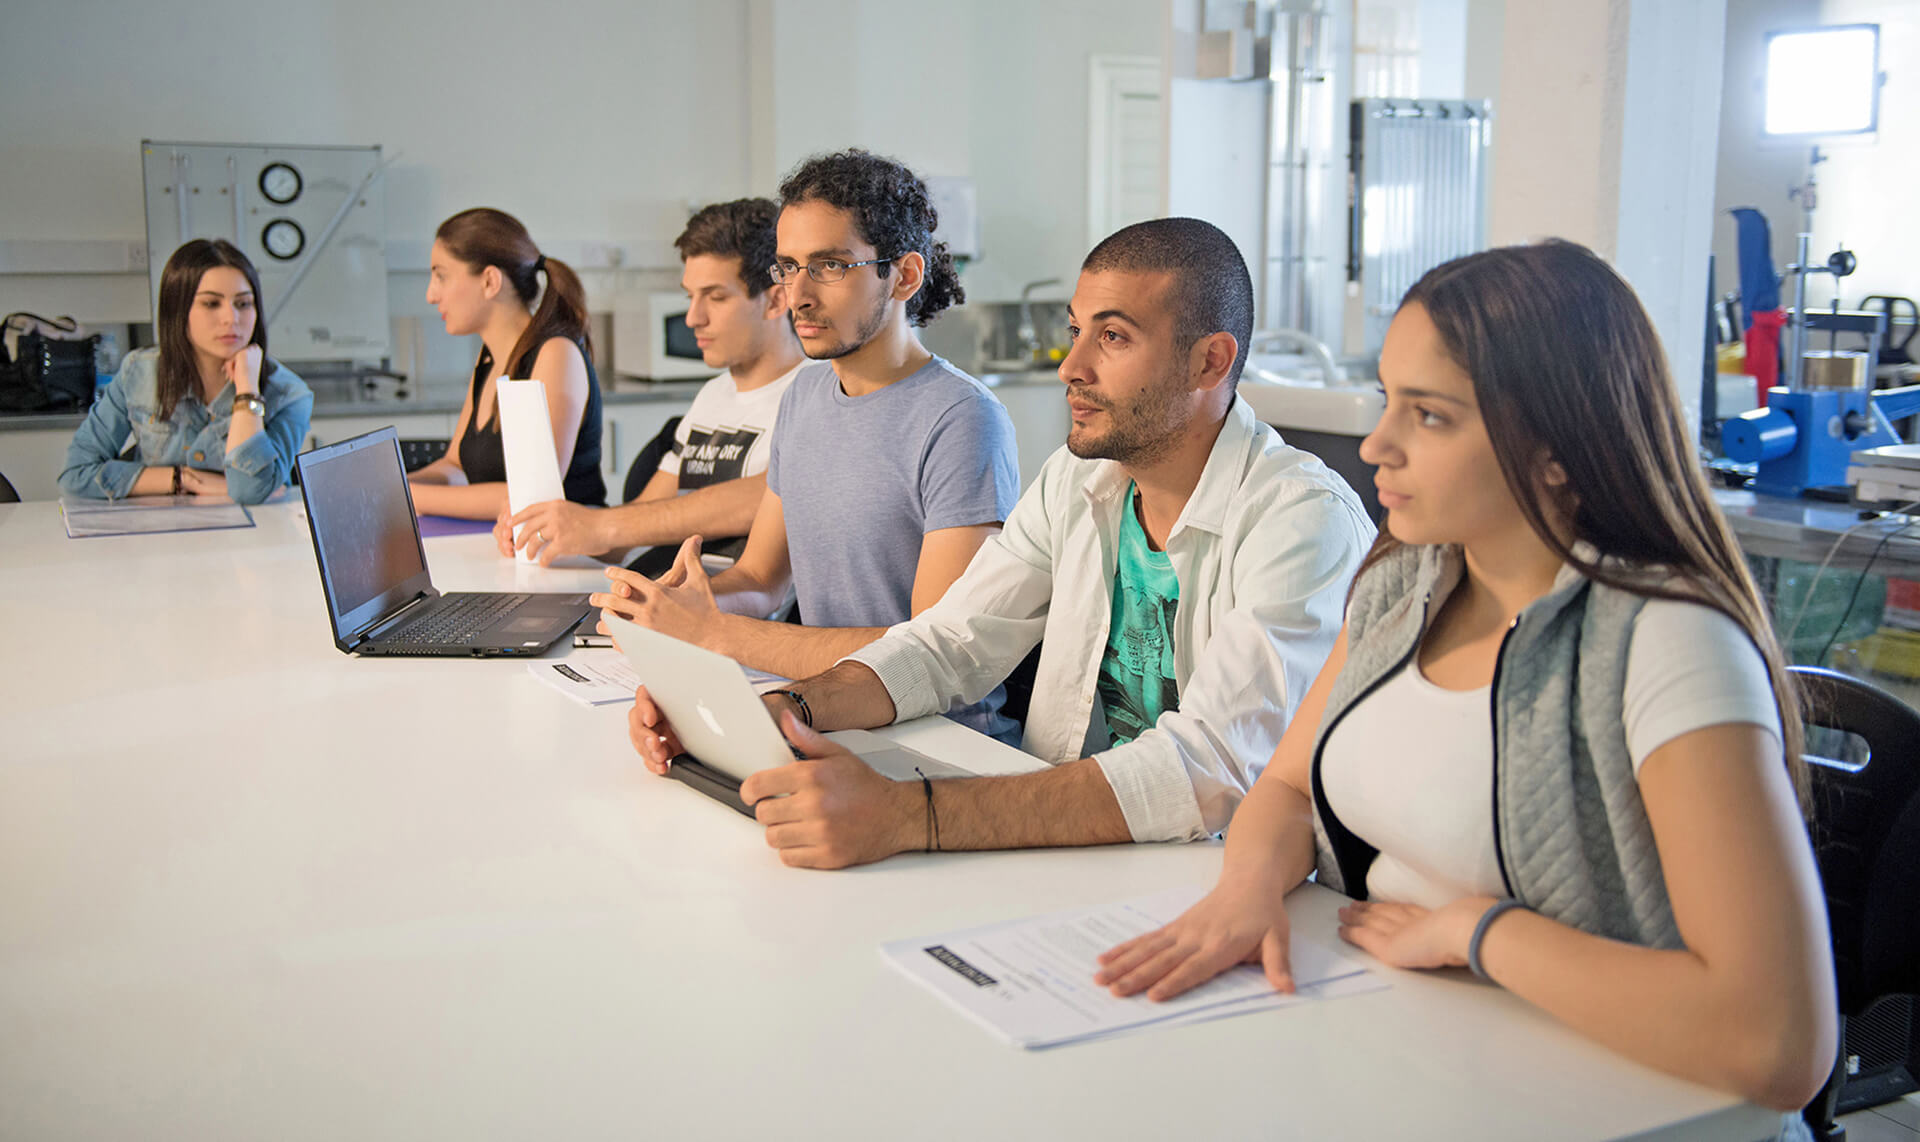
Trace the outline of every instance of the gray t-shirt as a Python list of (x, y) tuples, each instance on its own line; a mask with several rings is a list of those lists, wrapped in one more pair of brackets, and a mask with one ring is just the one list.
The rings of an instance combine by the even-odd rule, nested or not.
[[(932, 530), (1004, 522), (1019, 496), (1016, 438), (1006, 410), (987, 388), (936, 356), (920, 370), (874, 393), (851, 398), (842, 389), (830, 361), (804, 366), (782, 401), (767, 474), (769, 490), (781, 497), (799, 613), (807, 625), (831, 627), (887, 627), (911, 617), (911, 595), (924, 535)], [(948, 711), (953, 720), (995, 736), (1006, 736), (1015, 726), (997, 712), (1005, 696), (998, 688), (981, 703)]]

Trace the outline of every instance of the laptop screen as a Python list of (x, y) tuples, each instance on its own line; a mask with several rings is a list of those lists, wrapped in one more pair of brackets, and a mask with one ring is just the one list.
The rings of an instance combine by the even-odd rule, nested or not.
[(297, 463), (321, 576), (338, 638), (352, 634), (431, 587), (397, 442), (397, 430), (387, 428), (300, 455)]

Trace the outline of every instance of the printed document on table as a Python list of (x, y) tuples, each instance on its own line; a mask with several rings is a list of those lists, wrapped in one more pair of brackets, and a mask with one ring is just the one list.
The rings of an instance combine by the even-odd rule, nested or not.
[[(527, 664), (529, 672), (539, 680), (579, 702), (590, 706), (632, 701), (641, 679), (627, 658), (617, 648), (579, 650), (560, 661), (540, 661)], [(750, 683), (758, 689), (784, 684), (787, 680), (778, 676), (743, 667)]]
[(1291, 966), (1298, 991), (1293, 996), (1274, 992), (1257, 965), (1241, 965), (1172, 1000), (1156, 1004), (1141, 995), (1118, 999), (1093, 981), (1098, 953), (1172, 921), (1204, 895), (1204, 886), (1193, 886), (1130, 901), (1046, 915), (927, 938), (883, 944), (882, 955), (891, 964), (1005, 1040), (1027, 1049), (1043, 1048), (1151, 1027), (1176, 1025), (1371, 991), (1389, 986), (1355, 952), (1294, 930), (1291, 940)]
[(632, 701), (640, 679), (624, 656), (615, 649), (597, 653), (575, 653), (560, 661), (541, 661), (528, 664), (528, 671), (543, 682), (586, 706)]

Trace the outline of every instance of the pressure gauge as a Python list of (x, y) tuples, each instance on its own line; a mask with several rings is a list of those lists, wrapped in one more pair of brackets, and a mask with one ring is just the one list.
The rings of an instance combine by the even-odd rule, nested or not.
[(271, 202), (282, 205), (292, 203), (303, 191), (303, 178), (296, 168), (286, 162), (274, 162), (265, 167), (259, 175), (258, 184), (263, 195)]
[(303, 229), (291, 219), (281, 218), (269, 222), (262, 231), (261, 242), (268, 254), (282, 261), (292, 260), (303, 251), (306, 239)]

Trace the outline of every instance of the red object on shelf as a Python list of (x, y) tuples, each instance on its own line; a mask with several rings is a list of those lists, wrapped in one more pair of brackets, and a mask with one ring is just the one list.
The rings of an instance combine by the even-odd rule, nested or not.
[(1779, 383), (1781, 355), (1781, 332), (1786, 320), (1785, 311), (1778, 309), (1752, 312), (1752, 323), (1746, 334), (1746, 370), (1756, 379), (1758, 407), (1767, 407), (1769, 389)]

